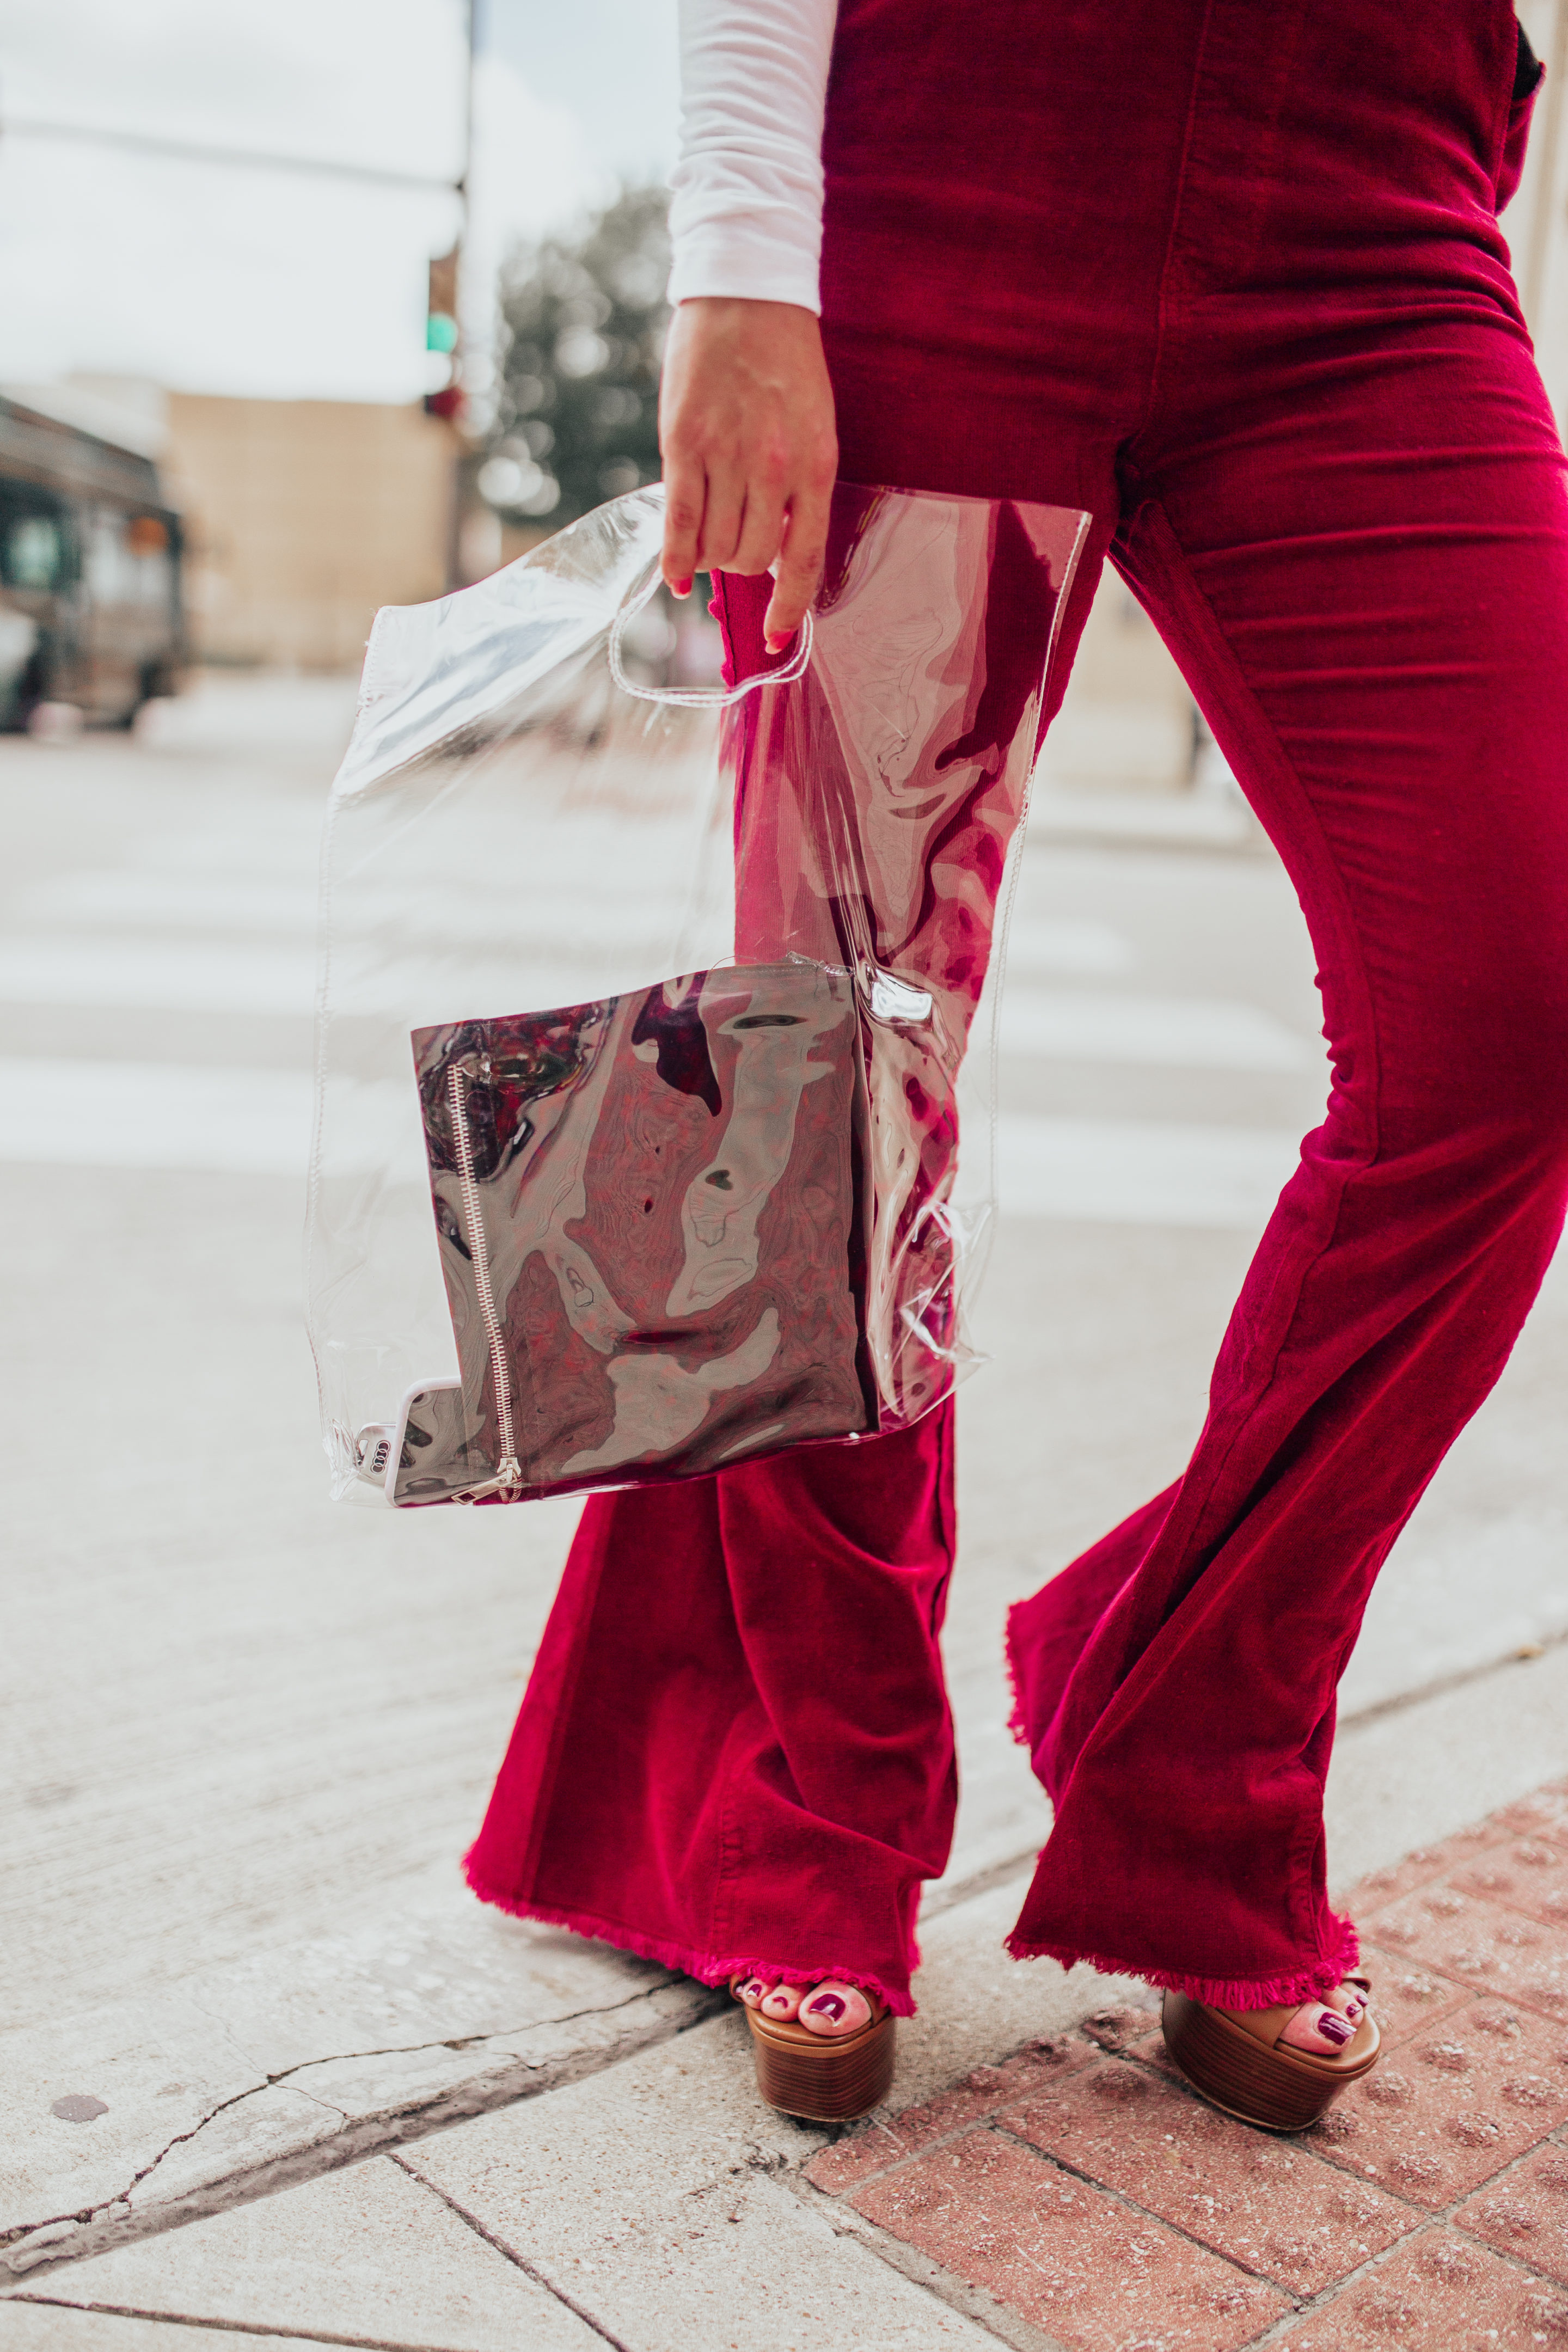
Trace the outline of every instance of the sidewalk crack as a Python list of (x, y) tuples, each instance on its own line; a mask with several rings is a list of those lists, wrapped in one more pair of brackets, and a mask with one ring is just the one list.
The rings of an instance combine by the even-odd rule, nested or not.
[(282, 2340), (298, 2340), (310, 2345), (327, 2345), (352, 2347), (352, 2352), (468, 2352), (468, 2347), (455, 2345), (447, 2347), (337, 2333), (318, 2327), (301, 2328), (277, 2322), (265, 2323), (201, 2316), (106, 2303), (82, 2303), (34, 2294), (12, 2294), (4, 2299), (10, 2303), (56, 2308), (79, 2314), (117, 2316), (153, 2321), (167, 2326), (180, 2326)]
[(616, 2335), (588, 2309), (560, 2286), (542, 2268), (529, 2261), (488, 2229), (479, 2218), (445, 2189), (415, 2168), (395, 2150), (389, 2158), (415, 2184), (429, 2192), (489, 2246), (567, 2309), (616, 2352), (632, 2352), (632, 2347)]
[[(377, 2115), (357, 2116), (295, 2078), (329, 2066), (445, 2049), (458, 2053), (490, 2042), (521, 2042), (530, 2032), (571, 2026), (590, 2018), (615, 2020), (669, 1990), (669, 1982), (639, 1989), (609, 2004), (594, 2004), (528, 2025), (468, 2036), (327, 2053), (266, 2074), (209, 2108), (189, 2128), (175, 2134), (118, 2189), (84, 2209), (55, 2213), (0, 2231), (0, 2269), (18, 2277), (34, 2268), (85, 2259), (131, 2237), (156, 2233), (292, 2183), (277, 2179), (279, 2171), (330, 2169), (387, 2147), (386, 2136), (376, 2137)], [(176, 2149), (198, 2138), (222, 2115), (277, 2087), (285, 2087), (338, 2119), (344, 2129), (307, 2148), (292, 2149), (265, 2160), (247, 2174), (193, 2190), (187, 2198), (136, 2213), (119, 2212)], [(401, 2137), (413, 2137), (483, 2110), (469, 2107), (458, 2115), (441, 2112), (465, 2087), (458, 2082), (414, 2108)], [(497, 2072), (549, 2076), (554, 2061), (533, 2062), (517, 2051), (502, 2052)], [(705, 2021), (714, 2005), (700, 2002), (668, 2028), (672, 2035)], [(576, 2053), (612, 2065), (622, 2053), (612, 2044), (602, 2053)], [(529, 2094), (521, 2084), (488, 2104), (503, 2105)], [(239, 2056), (246, 2054), (225, 2020), (213, 2017)], [(345, 2148), (344, 2142), (369, 2133), (368, 2142)], [(89, 2242), (72, 2244), (71, 2237), (91, 2231)], [(57, 2233), (48, 2243), (35, 2243), (42, 2231)]]

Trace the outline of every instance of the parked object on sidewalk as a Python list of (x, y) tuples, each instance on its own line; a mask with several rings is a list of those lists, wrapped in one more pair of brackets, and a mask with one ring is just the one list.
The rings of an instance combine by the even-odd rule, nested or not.
[(26, 404), (0, 396), (0, 731), (27, 730), (42, 741), (69, 740), (68, 711), (76, 719), (129, 727), (146, 700), (173, 693), (187, 655), (182, 589), (183, 542), (180, 518), (168, 505), (156, 463), (145, 448), (105, 438), (90, 400), (38, 393)]
[[(1369, 2006), (1364, 2009), (1352, 2038), (1332, 2057), (1286, 2045), (1281, 2036), (1302, 2005), (1290, 2004), (1232, 2015), (1169, 1989), (1163, 1994), (1162, 2025), (1167, 2050), (1186, 2080), (1216, 2107), (1260, 2128), (1284, 2133), (1301, 2131), (1316, 2122), (1346, 2087), (1370, 2073), (1380, 2055), (1381, 2035)], [(1369, 1979), (1356, 1975), (1346, 1979), (1370, 1994)]]
[[(966, 1055), (1004, 922), (1056, 624), (1087, 520), (1069, 509), (840, 486), (816, 621), (784, 657), (727, 690), (655, 688), (627, 671), (625, 630), (656, 587), (664, 501), (658, 487), (613, 501), (504, 572), (436, 604), (377, 616), (354, 733), (331, 796), (324, 858), (318, 1099), (310, 1216), (309, 1309), (335, 1494), (377, 1486), (390, 1501), (495, 1500), (697, 1475), (797, 1444), (909, 1427), (947, 1395), (970, 1361), (961, 1311), (989, 1225), (989, 1054)], [(960, 1071), (978, 1152), (958, 1165)]]

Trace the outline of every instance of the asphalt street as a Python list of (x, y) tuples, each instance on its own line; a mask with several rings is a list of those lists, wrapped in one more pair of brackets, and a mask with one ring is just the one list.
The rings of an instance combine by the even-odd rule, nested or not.
[[(318, 838), (323, 795), (353, 704), (342, 681), (217, 679), (149, 714), (137, 736), (0, 744), (5, 919), (0, 938), (0, 1190), (9, 1340), (5, 1352), (5, 1830), (0, 1856), (10, 2026), (153, 1992), (173, 1972), (235, 1964), (449, 1892), (508, 1730), (570, 1536), (574, 1507), (390, 1515), (330, 1504), (299, 1300)], [(961, 1836), (942, 1902), (1037, 1843), (1044, 1809), (1005, 1728), (1002, 1612), (1178, 1471), (1203, 1417), (1206, 1372), (1247, 1256), (1326, 1087), (1310, 949), (1289, 882), (1260, 845), (1158, 846), (1118, 816), (1122, 840), (1100, 844), (1041, 825), (1024, 860), (1004, 1017), (1000, 1140), (1003, 1212), (975, 1332), (989, 1358), (961, 1397), (963, 1541), (947, 1643), (965, 1769)], [(1390, 1562), (1344, 1689), (1351, 1718), (1568, 1634), (1568, 1470), (1558, 1433), (1568, 1349), (1568, 1287), (1555, 1273), (1502, 1384), (1442, 1471)]]

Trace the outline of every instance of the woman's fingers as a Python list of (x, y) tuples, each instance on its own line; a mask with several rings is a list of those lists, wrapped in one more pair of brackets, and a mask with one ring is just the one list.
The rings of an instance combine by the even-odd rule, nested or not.
[(832, 400), (816, 318), (797, 305), (704, 298), (679, 305), (667, 344), (660, 402), (660, 432), (668, 500), (662, 563), (664, 577), (677, 593), (685, 593), (697, 568), (760, 574), (777, 567), (781, 642), (796, 628), (819, 577), (828, 501), (837, 458)]
[(830, 472), (824, 482), (820, 478), (796, 496), (790, 508), (774, 588), (763, 623), (765, 646), (770, 655), (781, 651), (798, 628), (820, 582), (826, 552), (832, 477)]
[(666, 517), (661, 560), (662, 577), (678, 598), (689, 594), (698, 563), (698, 551), (705, 503), (705, 479), (702, 467), (689, 457), (670, 454), (665, 464)]
[(784, 507), (779, 490), (754, 472), (747, 478), (742, 513), (729, 562), (717, 567), (743, 574), (755, 575), (768, 572), (779, 556), (784, 534)]
[(708, 469), (704, 512), (699, 539), (698, 565), (702, 571), (742, 569), (734, 560), (739, 547), (746, 500), (746, 481), (743, 472), (735, 465), (721, 460)]

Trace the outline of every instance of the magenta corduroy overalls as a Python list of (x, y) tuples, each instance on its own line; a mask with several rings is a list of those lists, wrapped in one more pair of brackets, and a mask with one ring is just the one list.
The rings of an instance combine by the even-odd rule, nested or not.
[[(1067, 616), (1053, 690), (1058, 699), (1106, 553), (1160, 628), (1298, 887), (1320, 961), (1333, 1094), (1260, 1244), (1215, 1365), (1208, 1419), (1186, 1475), (1012, 1614), (1016, 1717), (1057, 1816), (1011, 1944), (1019, 1956), (1081, 1957), (1242, 2007), (1305, 1999), (1339, 1979), (1356, 1939), (1326, 1904), (1321, 1807), (1338, 1683), (1376, 1571), (1446, 1450), (1498, 1378), (1559, 1236), (1568, 1189), (1568, 491), (1495, 215), (1519, 173), (1528, 104), (1508, 0), (843, 0), (827, 111), (824, 322), (847, 479), (1089, 508), (1096, 523)], [(943, 1868), (954, 1810), (953, 1748), (938, 1644), (954, 1542), (951, 1407), (905, 1433), (589, 1502), (469, 1874), (481, 1895), (717, 1979), (742, 1967), (851, 1977), (908, 2012), (919, 1883)], [(759, 661), (756, 588), (726, 583), (734, 658)]]

